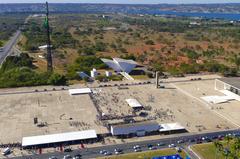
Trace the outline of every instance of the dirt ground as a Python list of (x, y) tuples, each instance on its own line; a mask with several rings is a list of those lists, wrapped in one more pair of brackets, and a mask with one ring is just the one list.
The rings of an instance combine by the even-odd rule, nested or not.
[[(103, 133), (107, 131), (104, 127), (100, 126), (96, 119), (97, 112), (90, 99), (89, 95), (70, 96), (68, 91), (57, 91), (55, 92), (41, 92), (20, 94), (2, 95), (0, 97), (0, 110), (1, 108), (0, 117), (0, 143), (17, 142), (21, 142), (22, 137), (27, 136), (42, 135), (46, 134), (59, 133), (73, 131), (78, 131), (91, 129), (95, 129), (99, 133)], [(44, 124), (46, 121), (46, 126), (40, 127), (34, 125), (33, 120), (34, 117), (37, 117), (39, 123), (43, 122)]]
[(132, 115), (132, 108), (128, 106), (127, 102), (124, 100), (130, 98), (135, 98), (147, 109), (143, 111), (149, 114), (145, 117), (140, 117), (138, 116), (133, 119), (138, 120), (155, 120), (160, 123), (178, 122), (186, 128), (190, 132), (210, 131), (222, 129), (227, 129), (235, 127), (231, 123), (219, 117), (208, 108), (203, 105), (205, 104), (195, 99), (186, 95), (179, 90), (172, 84), (169, 84), (165, 84), (165, 89), (156, 89), (154, 85), (144, 85), (132, 86), (126, 87), (129, 89), (123, 89), (119, 90), (117, 87), (109, 88), (99, 88), (94, 90), (99, 94), (94, 98), (97, 98), (99, 106), (105, 115), (112, 114), (113, 116), (128, 115)]

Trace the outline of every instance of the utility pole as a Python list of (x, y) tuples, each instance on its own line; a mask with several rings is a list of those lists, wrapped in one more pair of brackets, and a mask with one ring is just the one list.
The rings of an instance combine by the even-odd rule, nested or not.
[(52, 56), (51, 43), (50, 34), (49, 19), (49, 13), (48, 2), (46, 2), (46, 14), (45, 25), (47, 33), (47, 70), (48, 72), (52, 72), (53, 71), (52, 60)]

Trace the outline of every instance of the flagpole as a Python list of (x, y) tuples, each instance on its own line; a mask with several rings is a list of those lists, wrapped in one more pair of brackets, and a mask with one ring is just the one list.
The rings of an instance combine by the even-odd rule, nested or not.
[(52, 58), (51, 43), (50, 34), (49, 19), (49, 13), (48, 2), (46, 2), (46, 19), (45, 24), (46, 22), (47, 37), (47, 70), (48, 72), (52, 72), (53, 70), (52, 62)]

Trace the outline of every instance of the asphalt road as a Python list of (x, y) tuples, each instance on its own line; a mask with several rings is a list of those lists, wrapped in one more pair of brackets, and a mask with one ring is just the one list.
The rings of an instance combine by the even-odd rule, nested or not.
[(0, 51), (0, 64), (2, 64), (6, 57), (12, 53), (12, 49), (15, 44), (17, 43), (17, 41), (21, 34), (21, 31), (19, 30), (13, 35), (15, 36), (12, 36), (8, 42), (4, 47), (4, 49), (1, 53)]
[[(47, 159), (52, 156), (56, 156), (58, 159), (62, 159), (65, 155), (71, 155), (72, 157), (77, 154), (81, 154), (83, 159), (101, 157), (105, 156), (99, 153), (101, 150), (105, 150), (112, 153), (113, 154), (115, 148), (122, 149), (124, 154), (134, 152), (133, 146), (138, 145), (140, 146), (142, 151), (146, 151), (149, 150), (147, 145), (152, 145), (157, 147), (157, 149), (167, 148), (169, 144), (174, 144), (178, 146), (183, 148), (188, 146), (189, 145), (195, 144), (200, 141), (195, 139), (200, 139), (203, 137), (207, 137), (211, 139), (220, 135), (224, 136), (230, 134), (235, 134), (240, 135), (240, 129), (235, 129), (237, 130), (231, 130), (215, 132), (208, 133), (194, 134), (184, 133), (186, 134), (181, 134), (177, 137), (174, 137), (162, 139), (147, 141), (136, 142), (132, 143), (128, 143), (113, 145), (109, 145), (100, 147), (80, 149), (74, 150), (71, 152), (55, 152), (43, 154), (39, 155), (40, 154), (35, 154), (27, 156), (20, 157), (16, 157), (13, 159)], [(197, 157), (192, 154), (190, 154), (192, 158), (192, 159), (197, 158)], [(161, 146), (155, 146), (159, 143), (163, 143), (163, 145)], [(181, 140), (185, 142), (178, 144), (180, 143), (177, 142)], [(204, 142), (208, 142), (206, 141), (201, 141)]]

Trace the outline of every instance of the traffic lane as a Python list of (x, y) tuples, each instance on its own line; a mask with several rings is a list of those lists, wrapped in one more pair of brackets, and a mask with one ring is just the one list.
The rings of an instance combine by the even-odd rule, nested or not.
[[(164, 146), (159, 147), (161, 148), (165, 148), (168, 147), (169, 144), (174, 144), (180, 146), (195, 144), (196, 144), (196, 140), (193, 142), (189, 142), (189, 140), (194, 139), (205, 137), (209, 137), (210, 138), (221, 135), (225, 135), (224, 136), (230, 133), (232, 134), (235, 133), (239, 133), (239, 130), (228, 130), (230, 131), (219, 132), (215, 132), (199, 134), (195, 135), (183, 136), (171, 138), (162, 139), (147, 141), (142, 141), (138, 142), (130, 143), (115, 145), (109, 145), (100, 147), (81, 149), (83, 150), (75, 150), (69, 153), (54, 152), (52, 153), (45, 154), (39, 155), (35, 155), (29, 156), (27, 157), (40, 158), (38, 159), (48, 158), (52, 156), (57, 156), (55, 157), (62, 158), (64, 155), (68, 154), (72, 155), (80, 153), (81, 154), (83, 158), (92, 158), (105, 156), (99, 153), (102, 150), (106, 150), (113, 153), (115, 148), (122, 149), (124, 153), (127, 153), (134, 152), (133, 146), (138, 145), (143, 148), (141, 149), (144, 150), (148, 150), (147, 144), (148, 145), (150, 144), (156, 146), (158, 142), (159, 143), (164, 143)], [(180, 144), (178, 144), (176, 143), (180, 140), (188, 141)], [(24, 159), (22, 157), (18, 157), (15, 159)]]
[(18, 30), (13, 37), (11, 37), (9, 41), (4, 47), (4, 48), (3, 52), (0, 52), (0, 64), (4, 61), (7, 56), (11, 53), (12, 48), (16, 43), (19, 37), (20, 37), (21, 32), (22, 31)]

